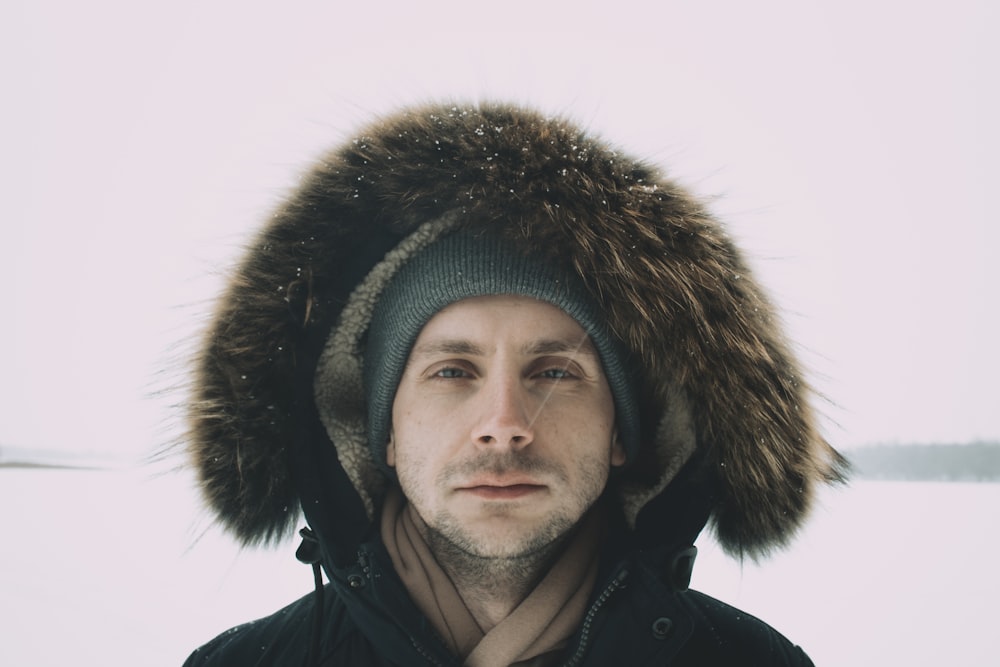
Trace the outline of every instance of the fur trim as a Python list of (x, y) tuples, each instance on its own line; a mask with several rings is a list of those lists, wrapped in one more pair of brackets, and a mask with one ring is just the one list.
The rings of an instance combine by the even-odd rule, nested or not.
[[(845, 462), (818, 434), (807, 385), (783, 338), (774, 312), (723, 229), (690, 194), (642, 163), (622, 155), (568, 123), (507, 105), (474, 107), (425, 106), (388, 117), (322, 160), (249, 250), (219, 306), (200, 358), (190, 413), (190, 450), (208, 500), (225, 525), (247, 543), (273, 539), (290, 529), (298, 496), (288, 460), (303, 443), (304, 419), (316, 419), (312, 381), (321, 355), (346, 355), (333, 365), (349, 376), (357, 371), (358, 345), (382, 277), (372, 267), (391, 272), (394, 248), (416, 231), (437, 220), (444, 226), (493, 227), (576, 271), (606, 310), (611, 328), (631, 350), (640, 373), (650, 447), (620, 481), (627, 515), (634, 518), (648, 499), (660, 493), (695, 448), (705, 453), (704, 483), (713, 485), (712, 517), (719, 540), (731, 553), (757, 555), (786, 542), (806, 515), (817, 482), (842, 480)], [(363, 435), (364, 423), (356, 419), (324, 425), (353, 484), (364, 492), (379, 483), (364, 449), (345, 444)], [(355, 415), (363, 414), (363, 397), (337, 382), (335, 373), (315, 385), (317, 399), (351, 405)], [(331, 334), (344, 337), (346, 347), (323, 351)]]

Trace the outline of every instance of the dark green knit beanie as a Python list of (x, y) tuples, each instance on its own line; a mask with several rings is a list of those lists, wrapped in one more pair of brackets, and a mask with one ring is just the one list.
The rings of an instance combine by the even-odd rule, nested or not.
[(417, 253), (402, 266), (380, 296), (373, 312), (364, 357), (364, 377), (368, 415), (368, 441), (374, 461), (387, 471), (386, 456), (394, 398), (412, 347), (424, 325), (438, 312), (448, 305), (467, 298), (490, 295), (511, 295), (531, 297), (558, 307), (576, 321), (588, 335), (599, 355), (614, 401), (618, 435), (625, 450), (627, 463), (634, 460), (639, 447), (639, 417), (624, 346), (609, 332), (601, 311), (578, 277), (564, 272), (528, 254), (496, 236), (458, 232), (437, 240)]

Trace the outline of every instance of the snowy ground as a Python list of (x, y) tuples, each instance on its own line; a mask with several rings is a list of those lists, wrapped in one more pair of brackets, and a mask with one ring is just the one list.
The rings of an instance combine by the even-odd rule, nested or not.
[[(311, 572), (293, 559), (294, 543), (272, 552), (243, 552), (200, 520), (197, 499), (186, 476), (151, 477), (148, 470), (107, 471), (0, 469), (3, 544), (0, 548), (0, 665), (178, 666), (195, 647), (229, 626), (267, 614), (311, 589)], [(819, 665), (996, 665), (994, 630), (998, 620), (1000, 541), (996, 533), (1000, 511), (1000, 484), (858, 482), (848, 489), (825, 494), (813, 522), (791, 549), (760, 566), (729, 562), (707, 539), (702, 542), (693, 585), (768, 621), (806, 649)]]

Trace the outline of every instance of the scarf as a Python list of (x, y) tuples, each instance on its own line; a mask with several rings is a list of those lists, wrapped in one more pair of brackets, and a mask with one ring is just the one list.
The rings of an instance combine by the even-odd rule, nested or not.
[(485, 633), (466, 606), (454, 584), (432, 554), (418, 527), (421, 520), (398, 488), (394, 486), (387, 495), (381, 521), (381, 534), (395, 569), (416, 605), (424, 614), (452, 652), (463, 659), (465, 667), (507, 667), (514, 664), (535, 667), (551, 664), (579, 626), (586, 610), (586, 604), (595, 583), (599, 557), (599, 544), (604, 532), (603, 514), (597, 510), (588, 512), (562, 553), (538, 585), (509, 615), (489, 631)]

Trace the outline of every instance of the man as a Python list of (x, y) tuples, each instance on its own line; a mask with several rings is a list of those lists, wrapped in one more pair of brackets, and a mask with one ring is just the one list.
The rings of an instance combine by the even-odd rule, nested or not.
[(300, 506), (308, 524), (298, 556), (314, 565), (316, 591), (272, 616), (234, 629), (193, 653), (187, 665), (809, 665), (806, 655), (765, 623), (688, 588), (697, 536), (710, 519), (722, 545), (736, 556), (759, 556), (787, 541), (804, 518), (817, 483), (842, 480), (844, 462), (817, 432), (802, 374), (780, 335), (772, 309), (721, 226), (680, 187), (567, 123), (512, 106), (418, 107), (380, 121), (320, 162), (251, 248), (220, 305), (198, 362), (189, 447), (207, 498), (223, 524), (246, 544), (277, 540), (294, 527)]

